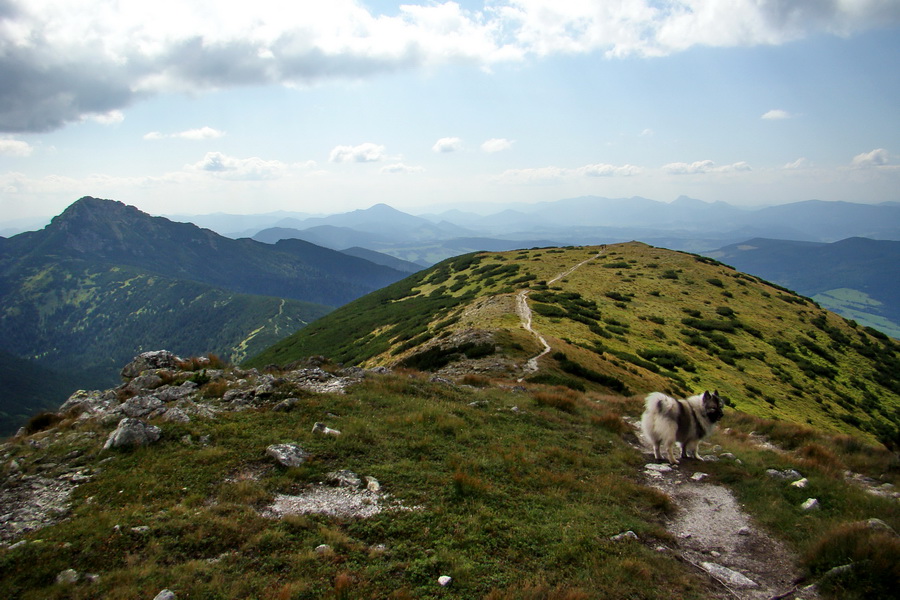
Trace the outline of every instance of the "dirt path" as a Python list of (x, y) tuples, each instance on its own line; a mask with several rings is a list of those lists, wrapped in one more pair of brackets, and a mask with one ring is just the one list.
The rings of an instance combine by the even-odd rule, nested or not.
[[(534, 357), (529, 358), (524, 367), (524, 373), (532, 373), (538, 371), (538, 360), (550, 352), (551, 348), (549, 344), (543, 336), (532, 327), (532, 313), (527, 301), (527, 296), (531, 290), (526, 288), (519, 291), (516, 297), (516, 311), (520, 318), (522, 327), (534, 335), (543, 347), (542, 351)], [(558, 274), (552, 279), (547, 282), (548, 285), (552, 284), (567, 276), (585, 264), (599, 257), (603, 251), (601, 250), (595, 255)]]
[[(666, 493), (676, 504), (677, 512), (666, 524), (666, 529), (678, 540), (672, 550), (682, 559), (708, 574), (717, 584), (710, 597), (718, 599), (765, 600), (776, 598), (791, 598), (797, 600), (812, 600), (819, 597), (815, 592), (794, 590), (794, 584), (799, 574), (796, 557), (779, 541), (773, 538), (755, 524), (727, 487), (708, 482), (704, 467), (706, 461), (719, 459), (714, 455), (707, 455), (704, 460), (686, 460), (674, 466), (652, 462), (646, 464), (643, 475), (647, 484)], [(644, 446), (636, 446), (651, 461), (653, 456), (637, 426), (637, 437)]]

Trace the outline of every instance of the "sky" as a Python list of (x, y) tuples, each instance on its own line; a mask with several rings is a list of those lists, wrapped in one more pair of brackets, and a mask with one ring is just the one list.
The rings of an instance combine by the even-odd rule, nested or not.
[(485, 212), (498, 203), (548, 201), (587, 195), (673, 200), (681, 195), (751, 207), (815, 199), (875, 203), (900, 199), (900, 0), (498, 0), (453, 2), (414, 0), (407, 4), (379, 0), (256, 0), (242, 3), (211, 0), (0, 0), (0, 225), (25, 218), (53, 216), (84, 195), (119, 200), (152, 214), (261, 213), (281, 210), (324, 214), (366, 208), (380, 202), (417, 214), (458, 207)]

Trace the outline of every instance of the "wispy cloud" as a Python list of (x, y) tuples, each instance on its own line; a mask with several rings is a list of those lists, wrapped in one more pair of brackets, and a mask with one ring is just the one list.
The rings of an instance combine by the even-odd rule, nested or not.
[(720, 2), (688, 0), (582, 2), (551, 0), (498, 0), (470, 10), (450, 1), (400, 5), (395, 14), (380, 14), (357, 0), (330, 0), (326, 3), (286, 3), (275, 0), (220, 4), (211, 11), (209, 2), (161, 0), (150, 5), (133, 2), (110, 3), (106, 0), (3, 0), (0, 67), (5, 79), (0, 90), (0, 132), (47, 131), (90, 117), (116, 121), (127, 107), (156, 94), (185, 91), (198, 92), (240, 86), (280, 84), (300, 87), (336, 79), (358, 80), (406, 70), (430, 68), (444, 64), (468, 64), (480, 68), (542, 56), (602, 53), (609, 57), (664, 56), (696, 46), (726, 47), (781, 44), (819, 33), (844, 34), (900, 23), (900, 3), (886, 0), (792, 3), (785, 1), (732, 0), (724, 11)]
[(227, 133), (207, 126), (203, 127), (170, 134), (164, 134), (160, 132), (150, 132), (144, 135), (142, 139), (149, 140), (159, 140), (169, 138), (173, 138), (191, 140), (206, 140), (224, 137)]
[(760, 118), (764, 120), (781, 120), (793, 118), (794, 115), (791, 114), (787, 111), (780, 109), (772, 109), (763, 114)]
[(419, 173), (425, 171), (424, 167), (407, 165), (402, 162), (383, 166), (379, 172), (383, 174), (404, 174)]
[(594, 177), (625, 177), (637, 175), (642, 172), (642, 168), (632, 165), (624, 165), (620, 166), (598, 163), (575, 168), (568, 168), (552, 166), (522, 169), (511, 169), (503, 172), (497, 179), (502, 182), (513, 183), (557, 183), (577, 178)]
[(386, 150), (385, 146), (372, 143), (364, 143), (356, 146), (342, 145), (333, 148), (329, 156), (329, 161), (337, 163), (348, 162), (378, 162), (386, 159)]
[(666, 164), (662, 168), (666, 173), (677, 175), (685, 175), (715, 173), (739, 172), (752, 170), (749, 164), (743, 161), (738, 162), (727, 165), (717, 165), (713, 160), (704, 160), (691, 163), (677, 162)]
[(438, 153), (449, 153), (457, 151), (462, 148), (462, 140), (457, 137), (447, 137), (438, 139), (432, 147), (432, 151)]

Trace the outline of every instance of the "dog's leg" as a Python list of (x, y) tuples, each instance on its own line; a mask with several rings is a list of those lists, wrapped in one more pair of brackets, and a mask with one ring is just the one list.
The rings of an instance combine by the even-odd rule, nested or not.
[(679, 464), (674, 455), (674, 444), (669, 444), (667, 447), (667, 457), (671, 465)]
[(653, 444), (654, 448), (654, 457), (656, 461), (658, 461), (662, 459), (662, 457), (660, 451), (660, 442), (655, 440)]

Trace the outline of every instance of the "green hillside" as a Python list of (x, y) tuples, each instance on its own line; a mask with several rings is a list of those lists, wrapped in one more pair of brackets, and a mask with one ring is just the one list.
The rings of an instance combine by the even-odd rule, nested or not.
[(329, 307), (292, 300), (240, 294), (189, 281), (167, 278), (130, 267), (97, 265), (86, 261), (66, 260), (35, 269), (21, 279), (17, 287), (4, 294), (0, 306), (0, 332), (6, 348), (15, 348), (18, 355), (40, 359), (43, 364), (56, 368), (82, 369), (105, 365), (113, 372), (140, 351), (164, 347), (187, 356), (215, 352), (230, 360), (240, 360), (329, 311)]
[[(603, 246), (472, 254), (451, 259), (342, 307), (249, 360), (247, 365), (286, 364), (317, 353), (348, 364), (409, 366), (450, 374), (470, 371), (630, 395), (659, 390), (684, 395), (704, 389), (718, 389), (731, 406), (749, 414), (810, 425), (826, 430), (858, 434), (895, 446), (900, 442), (900, 344), (882, 333), (856, 324), (819, 307), (814, 301), (708, 258), (632, 243)], [(525, 371), (526, 360), (542, 350), (536, 337), (524, 329), (516, 308), (516, 296), (526, 289), (535, 329), (545, 337), (553, 350), (541, 358), (536, 374)], [(555, 282), (556, 277), (584, 261), (588, 261)]]

